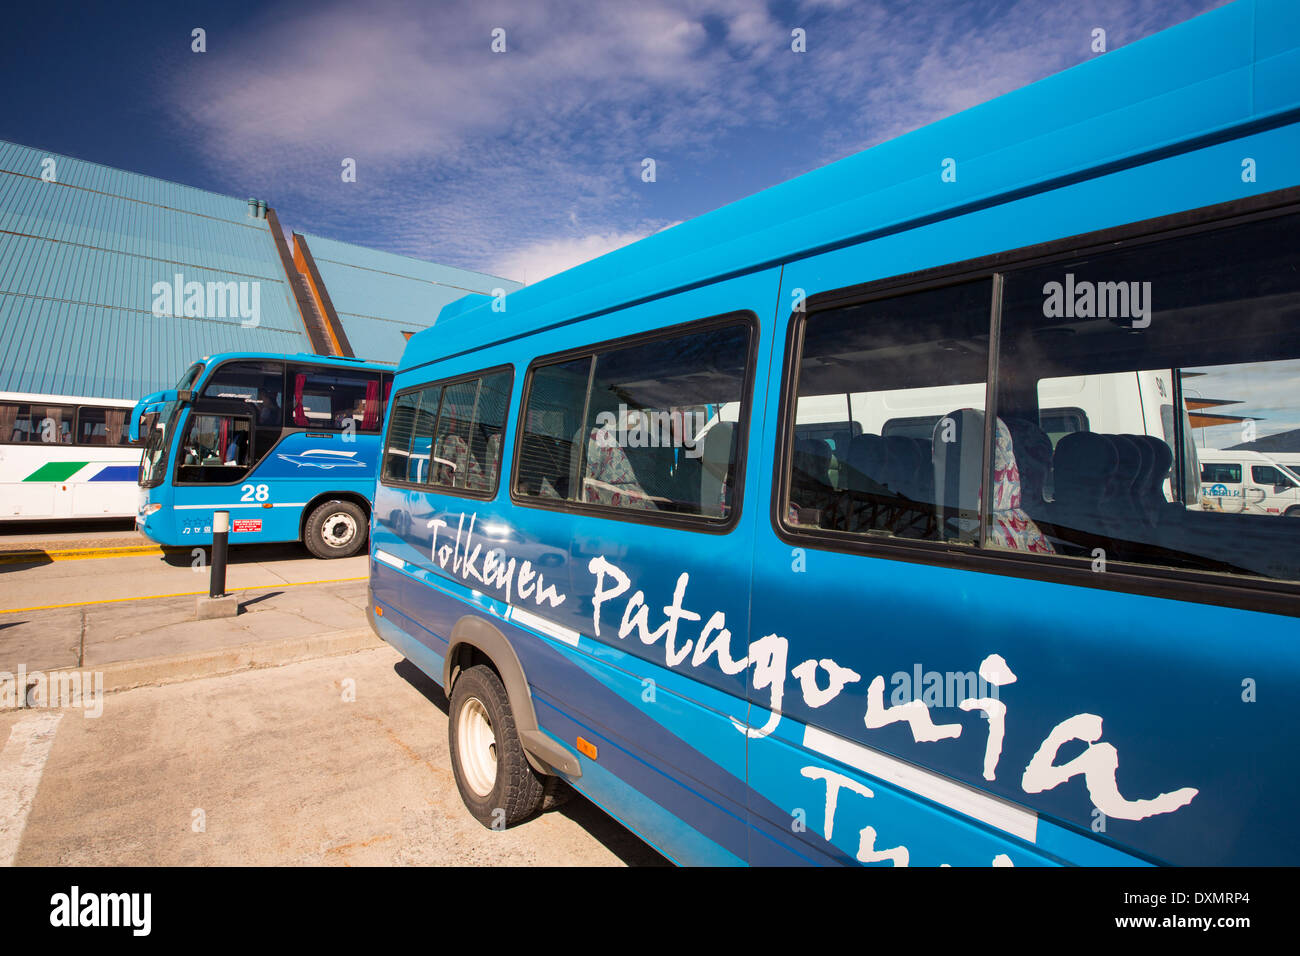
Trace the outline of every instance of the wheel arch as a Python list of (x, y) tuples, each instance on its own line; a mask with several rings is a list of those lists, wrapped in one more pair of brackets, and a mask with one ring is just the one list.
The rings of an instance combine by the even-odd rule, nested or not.
[(482, 661), (494, 669), (504, 685), (523, 749), (530, 763), (539, 773), (552, 774), (557, 770), (571, 777), (581, 777), (581, 767), (575, 755), (539, 728), (531, 693), (524, 670), (510, 642), (495, 625), (483, 618), (465, 614), (453, 627), (443, 668), (442, 686), (449, 699), (455, 682), (464, 670)]
[(302, 508), (299, 521), (299, 541), (304, 540), (306, 531), (306, 524), (313, 511), (320, 505), (331, 500), (340, 500), (356, 504), (362, 508), (368, 526), (370, 522), (372, 514), (371, 502), (359, 493), (350, 491), (337, 491), (335, 492), (323, 492), (312, 497)]

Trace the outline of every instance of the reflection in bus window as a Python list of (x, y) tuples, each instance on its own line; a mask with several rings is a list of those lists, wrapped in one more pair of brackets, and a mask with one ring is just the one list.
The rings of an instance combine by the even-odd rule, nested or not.
[[(1017, 448), (1025, 509), (1044, 530), (1058, 555), (1300, 580), (1300, 525), (1276, 520), (1284, 515), (1300, 516), (1300, 500), (1290, 501), (1288, 488), (1245, 481), (1251, 465), (1280, 468), (1286, 463), (1267, 456), (1300, 448), (1300, 399), (1294, 387), (1300, 372), (1300, 277), (1293, 265), (1300, 253), (1300, 217), (1289, 215), (1087, 256), (1008, 274), (1003, 301), (998, 391), (999, 417), (1008, 423)], [(1087, 429), (1052, 435), (1055, 411), (1067, 405), (1083, 411)], [(1081, 305), (1069, 314), (1050, 306), (1050, 289), (1077, 289)]]
[(972, 543), (977, 539), (991, 281), (984, 280), (813, 313), (805, 323), (785, 516), (790, 524), (851, 533)]

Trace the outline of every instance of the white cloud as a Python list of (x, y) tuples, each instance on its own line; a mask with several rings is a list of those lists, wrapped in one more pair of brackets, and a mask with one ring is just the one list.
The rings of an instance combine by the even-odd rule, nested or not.
[(509, 253), (493, 263), (490, 272), (531, 284), (644, 238), (659, 230), (645, 229), (626, 232), (589, 234), (581, 236), (544, 239)]
[[(645, 232), (642, 224), (697, 214), (1086, 59), (1090, 27), (1107, 27), (1112, 48), (1227, 0), (1079, 0), (1067, 6), (1020, 0), (994, 7), (978, 2), (847, 5), (834, 0), (807, 3), (777, 15), (755, 0), (640, 0), (635, 4), (542, 0), (529, 3), (458, 0), (433, 5), (336, 3), (261, 15), (244, 24), (237, 35), (209, 38), (209, 51), (180, 76), (167, 76), (167, 93), (184, 125), (182, 141), (229, 181), (231, 191), (266, 196), (293, 228), (367, 241), (398, 252), (478, 269), (528, 268), (530, 282), (551, 266)], [(647, 155), (659, 159), (660, 181), (649, 189), (639, 181), (639, 161)], [(808, 53), (790, 52), (790, 28), (808, 29)], [(345, 156), (357, 161), (357, 183), (342, 184), (339, 164)], [(491, 30), (506, 29), (508, 53), (490, 52)]]

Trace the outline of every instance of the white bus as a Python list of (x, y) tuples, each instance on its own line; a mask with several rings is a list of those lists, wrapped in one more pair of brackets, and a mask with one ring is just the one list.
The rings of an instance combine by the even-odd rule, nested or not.
[(129, 439), (129, 418), (134, 402), (122, 400), (0, 391), (0, 521), (88, 518), (129, 518), (135, 515), (138, 491), (137, 482), (141, 448)]

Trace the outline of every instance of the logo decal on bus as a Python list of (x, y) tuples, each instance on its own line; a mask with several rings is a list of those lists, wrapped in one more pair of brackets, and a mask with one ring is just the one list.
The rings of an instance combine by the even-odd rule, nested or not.
[[(862, 681), (861, 674), (828, 658), (806, 660), (789, 668), (789, 639), (772, 632), (750, 643), (747, 656), (734, 660), (724, 611), (695, 612), (685, 605), (690, 572), (680, 573), (669, 602), (661, 606), (664, 622), (652, 630), (649, 615), (658, 602), (634, 587), (631, 576), (603, 554), (591, 559), (586, 568), (595, 578), (591, 601), (593, 634), (600, 637), (602, 607), (630, 590), (632, 595), (624, 603), (616, 636), (622, 641), (635, 632), (643, 645), (650, 646), (663, 640), (666, 667), (677, 668), (689, 659), (690, 667), (699, 667), (715, 654), (722, 672), (733, 675), (752, 667), (752, 689), (768, 692), (768, 721), (757, 729), (732, 716), (734, 729), (752, 738), (768, 737), (781, 722), (784, 693), (790, 676), (795, 678), (806, 706), (819, 709), (838, 696), (847, 685)], [(1101, 716), (1082, 712), (1060, 721), (1047, 735), (1024, 770), (1020, 783), (1024, 793), (1042, 793), (1081, 775), (1091, 802), (1109, 818), (1134, 821), (1176, 810), (1190, 803), (1199, 791), (1188, 786), (1141, 800), (1123, 797), (1117, 783), (1119, 752), (1103, 736)], [(440, 517), (426, 523), (434, 530), (430, 554), (440, 567), (467, 581), (504, 591), (508, 605), (517, 582), (518, 596), (557, 608), (568, 598), (552, 583), (547, 585), (529, 560), (518, 565), (497, 542), (474, 542), (477, 513), (459, 514), (454, 540), (445, 537), (440, 546), (438, 533), (451, 525)], [(884, 674), (869, 680), (864, 725), (871, 731), (896, 723), (907, 723), (916, 744), (959, 738), (966, 728), (960, 723), (935, 724), (924, 698), (886, 706)], [(960, 711), (981, 711), (988, 721), (982, 768), (985, 780), (994, 781), (1004, 742), (1008, 705), (995, 695), (985, 693), (956, 702)], [(1018, 677), (1000, 654), (990, 653), (981, 662), (972, 692), (1013, 684)], [(1055, 762), (1062, 747), (1081, 742), (1084, 749), (1061, 763)], [(695, 639), (678, 640), (680, 623), (688, 622), (698, 629)]]
[(305, 467), (319, 468), (325, 470), (337, 468), (364, 468), (368, 467), (366, 463), (355, 458), (357, 451), (347, 452), (320, 449), (311, 449), (296, 455), (277, 454), (278, 458), (291, 463), (300, 468)]

